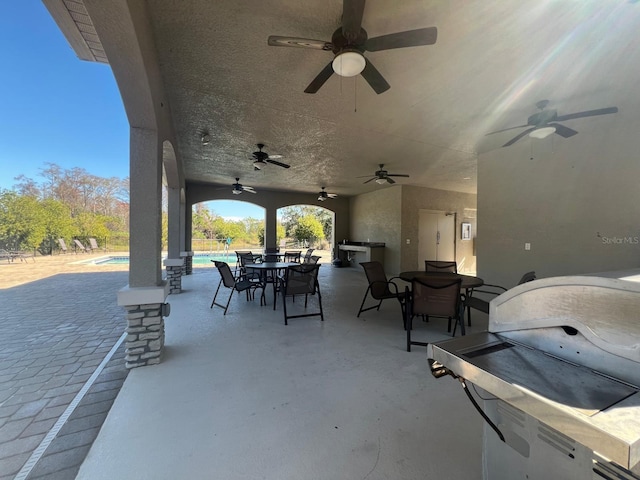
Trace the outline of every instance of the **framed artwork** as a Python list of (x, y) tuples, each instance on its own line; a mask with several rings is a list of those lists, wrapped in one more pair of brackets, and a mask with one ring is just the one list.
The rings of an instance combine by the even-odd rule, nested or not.
[(461, 239), (464, 240), (470, 240), (471, 238), (471, 223), (466, 222), (462, 222), (461, 227)]

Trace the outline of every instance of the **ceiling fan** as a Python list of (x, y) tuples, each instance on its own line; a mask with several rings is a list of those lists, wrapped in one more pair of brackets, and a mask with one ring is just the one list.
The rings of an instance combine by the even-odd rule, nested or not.
[(332, 199), (337, 197), (338, 195), (334, 193), (329, 193), (325, 191), (325, 187), (323, 186), (318, 194), (318, 196), (317, 200), (320, 201), (324, 201), (329, 198)]
[(255, 194), (257, 192), (252, 188), (254, 187), (247, 186), (243, 186), (243, 185), (239, 183), (239, 179), (240, 178), (236, 177), (236, 183), (232, 184), (233, 189), (232, 192), (234, 195), (238, 195), (243, 193), (244, 192)]
[(379, 94), (389, 89), (390, 85), (368, 59), (363, 56), (365, 50), (369, 52), (416, 46), (431, 45), (435, 43), (437, 38), (437, 27), (430, 27), (400, 32), (369, 38), (366, 31), (361, 27), (365, 4), (365, 0), (343, 0), (342, 26), (337, 29), (333, 34), (330, 42), (326, 41), (292, 37), (274, 36), (268, 36), (268, 45), (305, 48), (328, 51), (334, 53), (334, 58), (316, 77), (303, 92), (315, 94), (331, 76), (334, 72), (341, 76), (349, 77), (361, 74), (374, 91)]
[(511, 145), (527, 135), (534, 138), (545, 138), (551, 134), (555, 133), (565, 138), (568, 138), (578, 133), (578, 132), (557, 122), (580, 118), (616, 113), (619, 109), (616, 107), (610, 107), (593, 110), (579, 112), (563, 115), (558, 115), (556, 109), (544, 110), (550, 101), (542, 100), (536, 103), (536, 106), (540, 111), (530, 116), (527, 120), (526, 124), (503, 129), (485, 134), (489, 135), (515, 129), (529, 127), (501, 146), (506, 147)]
[(270, 163), (284, 168), (290, 168), (290, 165), (274, 160), (282, 157), (282, 155), (271, 155), (267, 153), (262, 151), (265, 145), (261, 143), (258, 143), (257, 146), (259, 150), (253, 153), (252, 155), (254, 159), (254, 170), (260, 170), (265, 167)]
[[(390, 177), (409, 177), (409, 174), (392, 174), (388, 173), (388, 171), (383, 169), (384, 164), (379, 164), (379, 169), (374, 174), (374, 176), (365, 181), (364, 184), (368, 183), (374, 180), (379, 184), (387, 183), (392, 184), (397, 183)], [(357, 178), (364, 178), (368, 176), (362, 176)]]

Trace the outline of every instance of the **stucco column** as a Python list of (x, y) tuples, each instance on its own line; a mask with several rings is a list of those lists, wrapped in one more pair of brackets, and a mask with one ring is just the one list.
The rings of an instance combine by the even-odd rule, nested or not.
[(130, 252), (129, 285), (118, 292), (118, 304), (127, 310), (126, 367), (131, 368), (160, 362), (164, 344), (164, 316), (168, 314), (168, 305), (164, 304), (168, 291), (168, 285), (161, 278), (161, 206), (162, 152), (157, 132), (151, 129), (131, 128), (130, 151)]
[(276, 209), (270, 208), (266, 208), (265, 213), (265, 231), (264, 238), (265, 248), (273, 248), (277, 247), (277, 224)]
[(176, 294), (181, 293), (181, 282), (183, 271), (184, 260), (180, 254), (181, 250), (180, 246), (181, 230), (180, 213), (181, 193), (179, 188), (175, 188), (167, 187), (168, 199), (168, 253), (167, 257), (164, 261), (167, 277), (170, 287), (170, 294)]

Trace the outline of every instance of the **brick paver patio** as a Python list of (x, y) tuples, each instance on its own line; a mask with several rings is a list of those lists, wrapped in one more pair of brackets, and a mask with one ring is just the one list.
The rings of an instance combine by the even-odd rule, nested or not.
[[(127, 271), (99, 273), (92, 271), (88, 273), (63, 273), (0, 290), (0, 444), (0, 480), (8, 480), (14, 478), (120, 338), (125, 328), (124, 312), (116, 303), (116, 292), (127, 283)], [(17, 478), (69, 479), (74, 478), (127, 374), (123, 360), (123, 347), (120, 347), (32, 469), (30, 475)], [(0, 276), (6, 282), (11, 274), (25, 275), (26, 269), (47, 268), (47, 262), (37, 262), (34, 266), (16, 265), (0, 267)]]

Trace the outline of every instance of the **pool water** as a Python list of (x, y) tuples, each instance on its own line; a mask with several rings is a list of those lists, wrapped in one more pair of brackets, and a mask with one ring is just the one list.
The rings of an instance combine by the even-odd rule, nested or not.
[[(233, 254), (224, 255), (202, 254), (195, 254), (192, 258), (192, 265), (210, 265), (212, 261), (221, 261), (229, 263), (235, 263), (237, 257)], [(113, 256), (104, 257), (100, 259), (97, 259), (92, 262), (97, 265), (129, 265), (129, 256), (117, 256), (113, 255)]]

